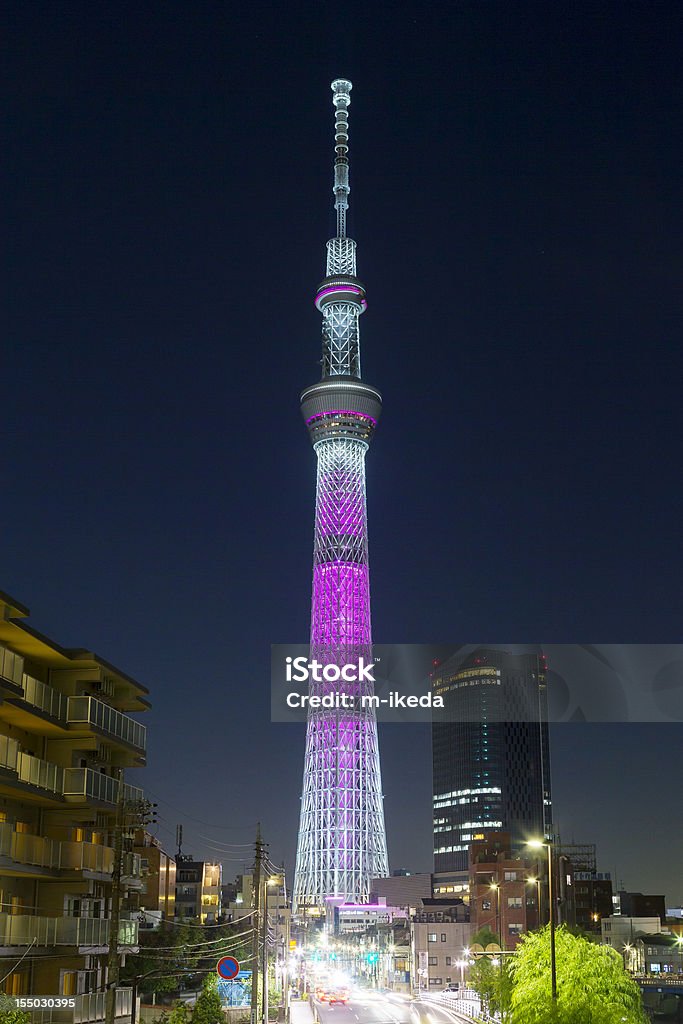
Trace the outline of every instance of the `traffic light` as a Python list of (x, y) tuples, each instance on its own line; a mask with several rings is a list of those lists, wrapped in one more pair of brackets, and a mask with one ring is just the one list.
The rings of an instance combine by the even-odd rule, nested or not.
[(379, 954), (376, 952), (370, 952), (366, 954), (366, 960), (368, 964), (373, 964), (377, 962), (379, 958)]

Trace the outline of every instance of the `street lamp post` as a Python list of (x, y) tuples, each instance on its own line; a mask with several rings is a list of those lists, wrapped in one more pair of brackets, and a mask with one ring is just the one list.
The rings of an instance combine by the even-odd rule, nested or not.
[(525, 878), (526, 883), (536, 885), (536, 898), (537, 926), (540, 927), (541, 908), (540, 895), (540, 884), (541, 886), (540, 878), (534, 877)]
[(680, 957), (679, 972), (681, 974), (683, 974), (683, 935), (676, 936), (676, 944), (678, 945)]
[(496, 935), (502, 947), (502, 931), (499, 920), (500, 914), (500, 884), (492, 881), (490, 884), (490, 889), (495, 892), (496, 898), (495, 925)]
[(631, 959), (632, 947), (630, 943), (625, 943), (623, 949), (624, 970), (630, 970), (631, 963)]
[(548, 855), (548, 891), (550, 938), (551, 968), (551, 989), (553, 1004), (556, 1004), (557, 998), (556, 961), (555, 938), (555, 913), (553, 883), (553, 859), (552, 855), (553, 843), (550, 841), (533, 840), (526, 844), (531, 848), (537, 849), (546, 848)]

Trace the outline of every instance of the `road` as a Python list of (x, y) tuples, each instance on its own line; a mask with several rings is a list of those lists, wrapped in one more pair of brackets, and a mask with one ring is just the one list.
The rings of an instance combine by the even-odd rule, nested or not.
[[(331, 1004), (316, 1001), (315, 1006), (321, 1024), (471, 1024), (471, 1020), (435, 1003), (416, 1002), (405, 996), (376, 993), (363, 993), (353, 992), (347, 1004)], [(291, 1006), (292, 1014), (292, 1024), (310, 1024), (312, 1017), (307, 1004), (293, 1002)]]

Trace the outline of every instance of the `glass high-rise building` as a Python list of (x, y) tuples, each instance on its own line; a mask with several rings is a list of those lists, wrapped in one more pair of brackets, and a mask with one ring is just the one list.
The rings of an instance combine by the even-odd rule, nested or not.
[(443, 696), (445, 708), (432, 726), (433, 773), (434, 871), (467, 871), (469, 844), (491, 831), (509, 831), (514, 846), (550, 832), (552, 818), (547, 700), (547, 661), (540, 651), (513, 652), (481, 647), (465, 655), (462, 651), (433, 670), (433, 691)]

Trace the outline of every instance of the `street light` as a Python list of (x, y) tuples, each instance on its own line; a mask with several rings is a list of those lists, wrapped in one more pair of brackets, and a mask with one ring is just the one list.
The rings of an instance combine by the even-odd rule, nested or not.
[(549, 840), (545, 842), (541, 840), (531, 840), (526, 845), (533, 849), (537, 849), (546, 848), (548, 855), (548, 891), (550, 938), (551, 964), (551, 991), (553, 1003), (557, 1002), (556, 960), (555, 939), (555, 916), (553, 886), (553, 863), (552, 852), (553, 844)]
[(540, 895), (540, 890), (541, 880), (537, 877), (529, 877), (525, 879), (526, 884), (536, 884), (536, 890), (537, 902), (536, 906), (537, 918), (537, 926), (540, 926), (540, 916), (541, 912)]
[[(465, 986), (464, 981), (464, 969), (467, 965), (468, 961), (461, 959), (455, 962), (455, 966), (460, 968), (460, 977), (461, 989), (464, 989)], [(469, 955), (469, 949), (465, 952)]]
[(496, 893), (496, 908), (495, 919), (496, 935), (502, 947), (502, 929), (499, 922), (500, 910), (500, 892), (499, 894), (500, 884), (492, 881), (490, 884), (490, 889)]
[(268, 906), (268, 886), (283, 884), (281, 876), (272, 876), (264, 879), (263, 893), (264, 899), (263, 906), (262, 929), (262, 973), (263, 981), (262, 1004), (262, 1016), (263, 1024), (268, 1024), (269, 1008), (268, 1002), (269, 998), (268, 983), (268, 925), (269, 921)]
[[(630, 970), (631, 959), (631, 955), (633, 947), (630, 943), (626, 943), (623, 948), (624, 970)], [(627, 958), (628, 960), (628, 967), (627, 964)]]
[(679, 973), (683, 973), (683, 936), (680, 935), (676, 937), (675, 941), (679, 948), (679, 952), (681, 959), (679, 967)]

